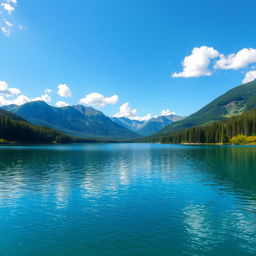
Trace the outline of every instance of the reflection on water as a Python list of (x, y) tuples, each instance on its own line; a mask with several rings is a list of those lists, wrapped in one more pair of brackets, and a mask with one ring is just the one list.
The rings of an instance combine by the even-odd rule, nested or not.
[(256, 255), (256, 147), (204, 147), (140, 144), (89, 144), (83, 145), (24, 147), (0, 147), (0, 238), (0, 255), (28, 256), (37, 255), (101, 255), (180, 255)]

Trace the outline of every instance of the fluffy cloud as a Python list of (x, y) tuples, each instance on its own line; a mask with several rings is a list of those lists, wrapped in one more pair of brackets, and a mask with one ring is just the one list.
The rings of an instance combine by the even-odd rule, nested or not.
[(53, 92), (52, 91), (51, 89), (45, 89), (44, 92), (45, 94), (49, 94)]
[(7, 27), (13, 27), (13, 24), (7, 20), (5, 19), (4, 18), (4, 22)]
[(9, 14), (13, 13), (11, 12), (15, 10), (14, 5), (13, 7), (10, 3), (10, 1), (7, 1), (1, 4), (1, 5)]
[(235, 54), (234, 53), (227, 56), (223, 55), (223, 53), (220, 57), (220, 60), (217, 61), (215, 67), (217, 69), (238, 69), (247, 67), (249, 64), (256, 63), (256, 49), (250, 48), (245, 48), (239, 51)]
[(27, 96), (23, 95), (19, 95), (17, 98), (11, 101), (11, 104), (22, 105), (26, 103), (31, 101)]
[(168, 109), (164, 110), (161, 111), (161, 116), (166, 116), (173, 115), (177, 114), (175, 112), (171, 111)]
[(47, 92), (49, 92), (49, 89), (45, 90), (45, 94), (41, 95), (43, 96), (32, 98), (30, 98), (25, 95), (21, 94), (21, 92), (19, 89), (15, 88), (9, 88), (8, 84), (4, 81), (0, 81), (0, 105), (8, 105), (13, 104), (20, 105), (24, 104), (28, 102), (41, 100), (46, 102), (49, 103), (51, 102), (51, 98)]
[(19, 94), (22, 92), (19, 89), (15, 88), (9, 88), (7, 83), (4, 81), (0, 81), (0, 94), (6, 97), (11, 97)]
[(9, 104), (21, 105), (31, 101), (27, 96), (23, 95), (19, 95), (18, 97), (12, 100), (9, 100), (4, 97), (5, 96), (0, 96), (0, 103), (1, 107), (3, 105), (11, 105)]
[(245, 83), (251, 82), (252, 81), (256, 79), (256, 71), (248, 71), (245, 75), (245, 77), (242, 82)]
[(137, 113), (137, 110), (135, 109), (133, 109), (130, 107), (128, 102), (124, 103), (124, 104), (120, 106), (119, 113), (116, 114), (115, 117), (124, 117), (131, 118), (131, 119), (135, 117), (136, 117)]
[(25, 30), (25, 27), (21, 25), (18, 25), (18, 29), (21, 31)]
[(17, 4), (17, 0), (5, 0), (9, 3)]
[(11, 23), (9, 20), (10, 15), (12, 15), (12, 13), (15, 9), (17, 4), (17, 0), (3, 0), (1, 4), (0, 5), (1, 8), (0, 13), (1, 18), (2, 16), (2, 21), (0, 25), (0, 29), (2, 33), (6, 36), (10, 36), (12, 32), (13, 29), (23, 30), (25, 28), (21, 25), (19, 25), (17, 26)]
[(199, 48), (197, 48), (197, 47), (192, 50), (192, 54), (190, 56), (186, 56), (183, 61), (182, 63), (183, 67), (183, 71), (179, 73), (176, 73), (172, 74), (172, 77), (176, 78), (180, 77), (187, 78), (191, 77), (208, 76), (212, 74), (212, 72), (208, 69), (211, 59), (217, 58), (220, 55), (218, 51), (211, 47), (203, 46)]
[(29, 101), (45, 101), (46, 103), (50, 103), (52, 99), (51, 98), (48, 94), (44, 93), (46, 94), (43, 94), (42, 96), (34, 98), (33, 98)]
[(152, 118), (152, 115), (150, 114), (145, 115), (147, 116), (143, 116), (141, 117), (137, 116), (137, 110), (130, 107), (128, 102), (127, 102), (122, 105), (121, 105), (118, 113), (113, 116), (116, 117), (125, 117), (131, 119), (131, 120), (146, 121)]
[(45, 94), (39, 97), (32, 98), (26, 97), (28, 96), (21, 94), (23, 95), (19, 95), (14, 99), (10, 100), (3, 96), (0, 96), (0, 106), (5, 105), (15, 104), (16, 105), (22, 105), (29, 102), (36, 101), (45, 101), (46, 103), (50, 103), (51, 101), (51, 97), (49, 95)]
[(88, 94), (83, 98), (79, 100), (80, 103), (83, 104), (91, 105), (97, 107), (103, 107), (109, 104), (113, 105), (117, 103), (119, 99), (120, 98), (116, 95), (114, 95), (110, 97), (106, 97), (103, 95), (99, 93), (94, 93), (96, 92)]
[(56, 101), (56, 106), (59, 107), (64, 107), (69, 106), (71, 105), (63, 101), (58, 101), (57, 103)]
[(2, 33), (6, 36), (10, 36), (11, 34), (10, 30), (5, 27), (1, 27), (1, 29)]
[(62, 84), (58, 85), (58, 95), (62, 97), (71, 97), (72, 95), (71, 89), (65, 84)]

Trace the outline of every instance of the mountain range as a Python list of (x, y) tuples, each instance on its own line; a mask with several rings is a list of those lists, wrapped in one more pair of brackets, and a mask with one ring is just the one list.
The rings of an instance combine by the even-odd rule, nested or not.
[(116, 140), (127, 140), (136, 139), (142, 136), (147, 136), (157, 132), (163, 128), (177, 120), (181, 120), (182, 117), (175, 115), (155, 117), (147, 121), (142, 121), (132, 120), (124, 117), (118, 118), (114, 117), (110, 118), (101, 112), (91, 107), (86, 107), (82, 105), (78, 105), (62, 107), (54, 107), (49, 105), (43, 101), (33, 101), (20, 106), (16, 105), (8, 105), (1, 107), (4, 109), (19, 116), (32, 124), (51, 128), (62, 132), (68, 135), (84, 138), (93, 138), (98, 139), (100, 138)]
[(131, 119), (124, 117), (113, 117), (112, 120), (118, 124), (123, 126), (126, 128), (139, 134), (142, 136), (148, 136), (152, 134), (156, 133), (165, 127), (177, 121), (184, 119), (185, 118), (177, 115), (171, 114), (172, 115), (164, 116), (160, 116), (152, 118), (146, 121), (131, 120)]
[(195, 113), (180, 121), (174, 123), (166, 127), (154, 136), (160, 136), (180, 131), (188, 128), (210, 123), (215, 121), (222, 120), (226, 120), (231, 117), (242, 114), (243, 112), (251, 110), (256, 108), (256, 80), (253, 81), (236, 87), (235, 87), (211, 102), (207, 105)]
[[(3, 109), (0, 109), (0, 143), (58, 143), (68, 143), (77, 141), (76, 139), (62, 133), (49, 128), (37, 126), (31, 124), (22, 118), (18, 116)], [(87, 139), (82, 142), (90, 142)], [(95, 141), (90, 141), (91, 143)]]
[(49, 105), (43, 101), (33, 101), (20, 106), (14, 105), (9, 105), (2, 107), (2, 108), (23, 118), (32, 124), (52, 128), (68, 135), (84, 138), (93, 138), (97, 139), (100, 138), (118, 140), (126, 140), (138, 138), (141, 136), (114, 122), (108, 117), (101, 112), (90, 107), (86, 107), (82, 105), (59, 107), (54, 107)]
[[(115, 117), (111, 118), (99, 111), (91, 107), (87, 107), (80, 105), (61, 107), (55, 107), (49, 105), (43, 101), (38, 101), (30, 102), (20, 106), (16, 105), (11, 105), (3, 106), (0, 112), (2, 124), (7, 130), (6, 122), (12, 125), (13, 130), (18, 131), (20, 126), (20, 133), (30, 130), (38, 136), (37, 132), (42, 131), (46, 138), (47, 133), (51, 134), (51, 141), (56, 141), (56, 139), (67, 135), (84, 139), (119, 141), (135, 140), (147, 136), (151, 138), (165, 137), (192, 127), (196, 127), (204, 125), (208, 125), (217, 121), (224, 121), (256, 108), (256, 79), (254, 81), (241, 85), (230, 90), (207, 105), (195, 113), (185, 118), (175, 115), (163, 116), (155, 117), (147, 121), (132, 120), (124, 117)], [(71, 137), (67, 137), (66, 140), (75, 141)], [(44, 130), (43, 126), (48, 128), (48, 130)], [(15, 122), (18, 122), (16, 126)], [(217, 127), (216, 125), (211, 127)]]

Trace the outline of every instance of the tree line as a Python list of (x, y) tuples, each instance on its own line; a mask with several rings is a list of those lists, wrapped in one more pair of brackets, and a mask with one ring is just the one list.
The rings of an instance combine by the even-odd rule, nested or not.
[(224, 121), (220, 121), (190, 128), (163, 136), (159, 137), (155, 137), (147, 138), (143, 141), (148, 142), (173, 143), (173, 144), (186, 143), (226, 143), (230, 142), (233, 137), (241, 135), (250, 136), (256, 135), (256, 110), (252, 110), (244, 113), (240, 115), (229, 119)]
[(6, 115), (0, 114), (0, 136), (1, 142), (8, 142), (31, 143), (69, 143), (73, 141), (73, 138), (62, 133), (49, 128), (37, 126), (31, 124), (25, 121), (12, 120), (11, 118)]

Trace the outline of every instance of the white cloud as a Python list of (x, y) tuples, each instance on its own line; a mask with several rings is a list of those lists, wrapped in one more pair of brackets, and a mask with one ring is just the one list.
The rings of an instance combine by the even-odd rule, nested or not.
[(11, 100), (11, 104), (22, 105), (26, 103), (31, 101), (27, 96), (23, 95), (19, 95), (17, 98), (12, 101)]
[(57, 103), (56, 101), (56, 106), (59, 107), (64, 107), (69, 106), (71, 105), (63, 101), (58, 101)]
[(9, 88), (7, 83), (4, 81), (0, 81), (0, 94), (6, 97), (9, 97), (17, 95), (21, 93), (21, 91), (19, 89), (15, 88)]
[(245, 48), (239, 51), (235, 54), (234, 53), (227, 56), (223, 55), (223, 53), (220, 57), (220, 60), (217, 61), (215, 67), (217, 69), (238, 69), (247, 67), (249, 64), (256, 63), (256, 49), (250, 48)]
[(118, 113), (113, 116), (116, 117), (124, 117), (128, 118), (132, 120), (145, 121), (147, 121), (152, 118), (152, 115), (150, 114), (145, 115), (147, 116), (143, 116), (141, 117), (137, 116), (137, 110), (130, 107), (128, 102), (127, 102), (122, 105), (121, 105)]
[(256, 79), (256, 71), (248, 71), (245, 75), (245, 77), (242, 82), (245, 83), (251, 82), (252, 81)]
[(18, 25), (18, 29), (21, 31), (25, 30), (25, 27), (21, 25)]
[(10, 102), (4, 98), (4, 97), (0, 95), (0, 106), (7, 105), (11, 104), (12, 103), (8, 103)]
[(13, 24), (7, 20), (5, 18), (4, 20), (4, 24), (5, 22), (6, 26), (11, 27), (13, 27)]
[(45, 88), (44, 93), (48, 94), (52, 93), (52, 90), (50, 89), (46, 89)]
[(171, 111), (168, 109), (164, 110), (161, 111), (161, 116), (166, 116), (173, 115), (177, 114), (175, 112)]
[[(30, 98), (25, 95), (21, 94), (21, 92), (19, 89), (15, 88), (9, 88), (8, 84), (4, 81), (0, 81), (0, 105), (8, 105), (13, 104), (20, 105), (24, 104), (28, 102), (41, 100), (46, 102), (49, 103), (51, 102), (51, 98), (48, 93), (46, 93), (39, 97), (31, 98)], [(46, 91), (50, 89), (45, 90)]]
[(133, 119), (131, 118), (136, 117), (137, 113), (137, 110), (135, 109), (133, 109), (130, 107), (128, 102), (124, 103), (124, 104), (120, 106), (119, 113), (116, 114), (115, 117), (125, 117), (129, 118)]
[(8, 105), (13, 104), (18, 105), (22, 105), (29, 102), (36, 101), (45, 101), (46, 103), (50, 103), (51, 101), (51, 97), (49, 95), (45, 94), (39, 97), (32, 98), (32, 99), (28, 97), (27, 96), (22, 94), (23, 95), (18, 95), (15, 99), (9, 100), (5, 98), (7, 97), (1, 96), (0, 97), (0, 105)]
[(6, 36), (10, 36), (11, 34), (10, 30), (5, 27), (1, 27), (1, 32)]
[(45, 101), (46, 103), (50, 103), (52, 99), (51, 98), (48, 94), (44, 93), (46, 94), (43, 94), (42, 96), (31, 99), (31, 101)]
[(6, 2), (1, 4), (1, 5), (10, 15), (15, 9), (12, 5), (8, 3), (9, 1)]
[(109, 104), (113, 105), (117, 103), (119, 99), (120, 98), (116, 95), (114, 95), (110, 97), (106, 97), (103, 95), (99, 93), (94, 93), (96, 92), (88, 94), (83, 98), (79, 100), (80, 103), (83, 104), (91, 105), (97, 107), (103, 107)]
[(17, 4), (17, 0), (7, 0), (7, 2), (15, 4)]
[(212, 73), (208, 68), (210, 64), (211, 59), (217, 58), (220, 55), (218, 51), (211, 47), (203, 46), (199, 47), (201, 48), (194, 48), (191, 55), (185, 57), (182, 63), (183, 67), (183, 71), (179, 73), (176, 73), (172, 74), (172, 77), (176, 78), (180, 77), (187, 78), (191, 77), (208, 76), (212, 74)]
[(0, 96), (0, 105), (11, 105), (9, 104), (21, 105), (31, 101), (27, 96), (23, 95), (19, 95), (18, 97), (13, 100), (7, 100), (4, 96)]
[(2, 17), (2, 21), (0, 27), (1, 32), (6, 36), (10, 36), (13, 30), (20, 30), (20, 31), (25, 29), (26, 28), (21, 25), (18, 25), (14, 24), (8, 20), (11, 14), (12, 16), (12, 12), (16, 9), (17, 1), (18, 0), (2, 0), (2, 3), (0, 3), (1, 10), (0, 11), (0, 16)]
[(58, 86), (58, 95), (62, 97), (70, 97), (72, 96), (72, 92), (70, 88), (65, 84), (61, 84), (59, 85)]

